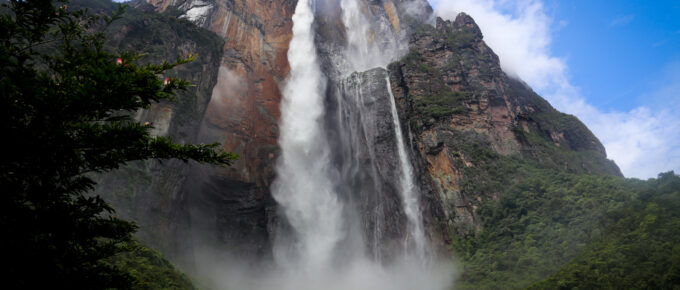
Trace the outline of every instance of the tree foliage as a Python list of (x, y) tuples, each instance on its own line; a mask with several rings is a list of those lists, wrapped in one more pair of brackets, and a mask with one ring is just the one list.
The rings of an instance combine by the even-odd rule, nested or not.
[(11, 289), (55, 288), (60, 289), (89, 289), (128, 288), (134, 279), (113, 265), (102, 260), (121, 251), (135, 229), (135, 225), (115, 217), (113, 209), (99, 197), (88, 195), (95, 183), (87, 175), (111, 170), (126, 162), (152, 158), (190, 160), (219, 165), (229, 165), (237, 156), (217, 150), (219, 144), (183, 145), (173, 143), (170, 138), (150, 135), (153, 124), (140, 124), (131, 118), (131, 114), (161, 100), (172, 99), (176, 90), (183, 90), (189, 85), (186, 81), (162, 77), (165, 71), (192, 60), (195, 56), (191, 55), (171, 63), (138, 64), (139, 55), (134, 53), (112, 54), (104, 46), (104, 36), (96, 30), (119, 17), (125, 11), (122, 6), (110, 16), (96, 17), (82, 11), (70, 11), (65, 3), (48, 0), (11, 0), (0, 7), (0, 71), (1, 112), (4, 152), (0, 166), (0, 221), (4, 234), (2, 245), (7, 254), (5, 262), (9, 267), (5, 286)]
[(529, 288), (532, 289), (680, 289), (680, 177), (671, 172), (660, 174), (658, 178), (643, 183), (639, 183), (634, 187), (637, 193), (634, 199), (619, 209), (609, 212), (601, 222), (603, 234), (556, 273), (545, 280)]
[(516, 167), (515, 175), (505, 172), (513, 179), (498, 199), (485, 202), (476, 210), (484, 226), (480, 233), (453, 237), (452, 251), (464, 269), (455, 289), (520, 289), (529, 286), (533, 289), (673, 289), (680, 283), (679, 253), (680, 235), (680, 177), (671, 172), (660, 174), (659, 178), (646, 181), (616, 177), (568, 173), (551, 169), (533, 168), (524, 164)]
[(121, 252), (104, 261), (111, 266), (120, 269), (124, 269), (133, 279), (130, 289), (135, 290), (151, 290), (162, 289), (185, 290), (195, 290), (197, 289), (189, 278), (181, 272), (158, 252), (143, 245), (136, 241), (132, 241), (128, 246), (127, 251)]
[(622, 206), (634, 194), (621, 181), (619, 177), (574, 174), (553, 170), (521, 167), (525, 175), (504, 190), (498, 200), (490, 200), (478, 208), (477, 212), (485, 226), (479, 234), (462, 237), (454, 237), (453, 249), (465, 269), (457, 286), (461, 289), (518, 289), (551, 275), (600, 235), (600, 221), (606, 212)]

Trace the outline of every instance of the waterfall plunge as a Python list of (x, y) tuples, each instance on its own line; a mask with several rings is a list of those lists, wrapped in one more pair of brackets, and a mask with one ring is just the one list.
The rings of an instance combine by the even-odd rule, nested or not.
[[(351, 215), (357, 213), (337, 191), (343, 187), (331, 160), (331, 146), (324, 131), (324, 102), (326, 85), (324, 76), (320, 70), (314, 41), (312, 0), (301, 0), (297, 4), (293, 18), (293, 35), (288, 53), (291, 74), (284, 87), (279, 142), (282, 152), (276, 166), (277, 176), (272, 186), (273, 195), (290, 227), (291, 236), (278, 236), (273, 250), (277, 267), (254, 277), (252, 273), (233, 271), (226, 281), (227, 289), (334, 290), (416, 290), (441, 290), (449, 288), (453, 273), (450, 267), (434, 267), (423, 262), (426, 245), (418, 204), (417, 189), (401, 132), (395, 104), (388, 79), (385, 86), (392, 106), (380, 108), (389, 112), (383, 122), (391, 122), (397, 138), (387, 140), (397, 147), (398, 169), (388, 178), (400, 180), (398, 190), (402, 200), (402, 210), (407, 218), (407, 237), (413, 240), (415, 251), (409, 254), (405, 244), (387, 263), (375, 257), (369, 258), (364, 243), (356, 243), (357, 238), (362, 241), (361, 229), (356, 229), (357, 223), (350, 222)], [(343, 0), (343, 20), (357, 24), (348, 30), (349, 40), (347, 64), (341, 71), (347, 73), (376, 66), (384, 67), (398, 54), (388, 53), (369, 43), (366, 33), (368, 22), (361, 14), (357, 0)], [(392, 39), (395, 50), (397, 41)], [(382, 157), (373, 155), (372, 160)]]
[(288, 53), (288, 57), (291, 69), (289, 78), (283, 90), (283, 97), (279, 144), (283, 153), (276, 167), (277, 177), (273, 186), (273, 196), (280, 205), (297, 236), (291, 248), (281, 248), (289, 245), (277, 245), (275, 252), (278, 263), (288, 263), (293, 260), (297, 263), (306, 263), (300, 266), (316, 269), (328, 265), (335, 245), (342, 236), (342, 206), (333, 190), (334, 186), (327, 173), (329, 164), (329, 148), (323, 135), (319, 118), (324, 114), (323, 95), (325, 84), (318, 64), (312, 26), (314, 14), (311, 8), (311, 0), (301, 0), (297, 4), (293, 20), (293, 35)]

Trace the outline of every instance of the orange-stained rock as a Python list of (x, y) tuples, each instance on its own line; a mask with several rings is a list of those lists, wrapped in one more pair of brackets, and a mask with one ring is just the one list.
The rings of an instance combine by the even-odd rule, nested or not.
[(229, 7), (221, 2), (215, 12), (212, 23), (207, 24), (208, 28), (222, 37), (225, 41), (224, 49), (225, 53), (220, 71), (226, 78), (220, 77), (204, 119), (209, 125), (221, 128), (226, 134), (224, 140), (217, 140), (224, 144), (226, 150), (231, 150), (241, 155), (241, 161), (234, 169), (230, 169), (230, 176), (245, 182), (254, 182), (264, 186), (267, 181), (261, 174), (270, 174), (255, 166), (258, 160), (258, 152), (262, 146), (276, 146), (278, 137), (277, 123), (279, 116), (279, 105), (281, 97), (279, 82), (285, 79), (289, 69), (286, 54), (291, 35), (292, 24), (290, 20), (294, 8), (290, 2), (280, 1), (241, 1), (233, 1), (233, 6)]
[[(223, 143), (224, 149), (239, 154), (240, 158), (236, 164), (221, 174), (240, 181), (254, 183), (264, 187), (268, 186), (268, 178), (263, 177), (273, 174), (258, 166), (260, 150), (266, 150), (268, 154), (275, 154), (278, 135), (279, 104), (281, 99), (280, 84), (286, 77), (288, 73), (287, 51), (292, 31), (291, 17), (294, 11), (295, 1), (233, 0), (197, 0), (184, 2), (168, 0), (146, 0), (160, 12), (165, 12), (169, 6), (174, 6), (183, 12), (179, 17), (191, 20), (190, 12), (197, 7), (205, 6), (205, 23), (194, 22), (224, 38), (223, 55), (217, 84), (205, 114), (203, 128), (209, 127), (211, 132), (207, 133), (202, 132), (202, 141)], [(272, 158), (265, 161), (271, 163), (276, 158)], [(216, 130), (222, 133), (217, 135)]]
[(394, 30), (396, 34), (399, 34), (401, 30), (399, 16), (398, 18), (397, 10), (393, 2), (391, 1), (385, 1), (383, 4), (384, 9)]
[(203, 114), (197, 140), (202, 143), (220, 142), (223, 149), (241, 155), (232, 166), (224, 168), (205, 166), (194, 166), (184, 186), (184, 193), (190, 205), (192, 229), (207, 232), (206, 237), (215, 237), (215, 244), (239, 246), (249, 253), (265, 254), (269, 249), (269, 209), (272, 205), (268, 187), (274, 174), (273, 167), (278, 155), (278, 120), (280, 116), (281, 84), (286, 78), (289, 71), (287, 51), (292, 34), (292, 16), (296, 2), (283, 0), (144, 0), (153, 6), (156, 12), (162, 13), (171, 8), (179, 11), (178, 19), (186, 19), (213, 32), (224, 40), (217, 82), (213, 89), (210, 101)]

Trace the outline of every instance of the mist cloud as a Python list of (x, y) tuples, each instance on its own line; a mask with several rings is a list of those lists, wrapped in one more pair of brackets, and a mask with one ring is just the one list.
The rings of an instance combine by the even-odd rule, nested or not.
[(527, 0), (519, 1), (491, 0), (432, 0), (432, 4), (436, 14), (445, 19), (454, 19), (459, 12), (465, 12), (473, 17), (483, 32), (485, 41), (499, 56), (503, 70), (510, 76), (521, 78), (559, 110), (576, 116), (587, 125), (602, 142), (606, 149), (609, 157), (618, 164), (625, 176), (643, 178), (653, 177), (660, 172), (671, 170), (680, 171), (680, 118), (678, 112), (680, 105), (676, 100), (680, 98), (679, 91), (672, 88), (680, 85), (680, 78), (673, 78), (674, 73), (680, 75), (680, 65), (670, 70), (670, 81), (660, 85), (658, 90), (652, 94), (655, 98), (667, 100), (625, 111), (604, 110), (593, 106), (581, 95), (578, 88), (570, 83), (568, 67), (565, 59), (552, 55), (550, 48), (553, 29), (559, 29), (559, 24), (555, 26), (546, 12), (542, 1)]

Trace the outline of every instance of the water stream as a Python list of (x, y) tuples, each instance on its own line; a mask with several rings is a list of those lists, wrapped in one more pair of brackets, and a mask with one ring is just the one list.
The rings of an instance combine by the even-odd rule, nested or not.
[[(301, 0), (297, 4), (293, 18), (293, 34), (288, 52), (290, 75), (283, 88), (279, 143), (281, 155), (276, 164), (276, 177), (271, 188), (286, 224), (277, 235), (273, 251), (277, 268), (256, 281), (229, 282), (244, 289), (313, 289), (442, 290), (448, 287), (452, 274), (450, 268), (425, 263), (428, 247), (420, 211), (418, 190), (399, 119), (396, 105), (385, 66), (399, 56), (398, 35), (382, 32), (387, 26), (374, 27), (376, 22), (365, 14), (358, 0), (341, 0), (342, 18), (347, 38), (343, 67), (338, 68), (342, 79), (330, 81), (340, 85), (336, 106), (337, 112), (327, 112), (327, 76), (321, 71), (314, 36), (314, 0)], [(379, 19), (378, 24), (389, 23), (387, 19)], [(328, 122), (329, 118), (337, 118), (336, 122)]]
[(316, 269), (329, 265), (336, 245), (343, 235), (342, 205), (333, 190), (335, 186), (327, 173), (330, 165), (329, 154), (329, 147), (323, 134), (320, 119), (324, 113), (323, 103), (325, 83), (320, 70), (314, 42), (314, 33), (312, 25), (314, 18), (311, 0), (301, 0), (297, 4), (293, 18), (293, 35), (288, 53), (288, 58), (290, 65), (290, 75), (283, 91), (279, 144), (282, 154), (276, 166), (277, 176), (272, 187), (272, 195), (280, 205), (295, 233), (294, 240), (277, 243), (274, 253), (279, 264), (295, 263), (297, 267)]
[(405, 141), (402, 132), (400, 121), (397, 110), (395, 98), (392, 92), (389, 77), (385, 78), (386, 85), (389, 95), (392, 116), (396, 138), (397, 148), (400, 162), (401, 174), (399, 181), (400, 185), (400, 192), (402, 199), (404, 210), (408, 220), (409, 235), (413, 240), (413, 245), (417, 259), (426, 259), (426, 241), (423, 229), (422, 218), (419, 207), (419, 192), (414, 180), (413, 168), (405, 148)]

